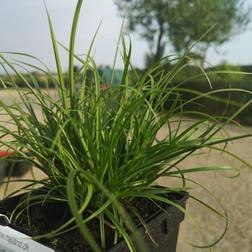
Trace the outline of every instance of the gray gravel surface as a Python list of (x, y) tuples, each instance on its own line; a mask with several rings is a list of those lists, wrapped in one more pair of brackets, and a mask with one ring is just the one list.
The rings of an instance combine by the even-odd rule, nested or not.
[[(217, 201), (223, 205), (227, 212), (229, 225), (225, 236), (217, 245), (213, 247), (212, 251), (217, 252), (252, 252), (252, 170), (248, 168), (243, 164), (221, 153), (211, 152), (201, 156), (196, 156), (187, 160), (180, 166), (185, 168), (218, 164), (226, 166), (232, 165), (240, 170), (240, 176), (234, 179), (226, 178), (231, 174), (217, 173), (199, 174), (188, 176), (208, 189), (216, 197)], [(224, 218), (218, 216), (210, 211), (206, 208), (201, 206), (190, 198), (187, 203), (187, 209), (197, 222), (199, 226), (195, 227), (187, 216), (181, 225), (177, 252), (186, 252), (209, 251), (209, 249), (199, 249), (191, 246), (186, 242), (190, 242), (197, 245), (204, 245), (203, 239), (199, 233), (199, 227), (209, 242), (215, 241), (222, 233), (225, 227), (225, 223)], [(232, 152), (246, 160), (251, 166), (252, 162), (252, 138), (250, 138), (231, 143), (228, 148)], [(201, 188), (191, 183), (191, 194), (213, 205), (215, 208), (220, 209), (219, 204), (215, 202), (210, 194)], [(247, 132), (251, 132), (252, 128), (240, 128), (230, 124), (227, 128), (227, 132), (231, 135), (243, 134)], [(168, 178), (162, 178), (159, 182), (168, 186), (173, 182)]]

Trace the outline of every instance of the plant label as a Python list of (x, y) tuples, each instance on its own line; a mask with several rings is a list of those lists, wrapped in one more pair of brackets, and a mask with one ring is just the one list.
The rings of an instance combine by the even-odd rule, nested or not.
[(7, 226), (1, 226), (0, 224), (0, 252), (35, 252), (33, 251), (40, 252), (55, 252), (55, 251), (33, 240), (28, 236), (17, 231)]

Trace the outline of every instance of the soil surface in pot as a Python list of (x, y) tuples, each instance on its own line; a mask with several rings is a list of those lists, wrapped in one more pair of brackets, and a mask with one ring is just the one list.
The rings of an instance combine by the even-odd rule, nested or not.
[[(41, 234), (45, 234), (58, 228), (71, 218), (71, 214), (67, 205), (61, 204), (49, 203), (43, 206), (39, 205), (29, 206), (29, 217), (30, 225), (28, 224), (27, 211), (24, 212), (16, 222), (15, 225), (24, 228), (30, 232), (35, 236)], [(58, 251), (65, 252), (86, 252), (93, 251), (88, 246), (78, 229), (74, 229), (59, 236), (48, 239), (42, 239), (38, 241)], [(131, 202), (130, 206), (125, 206), (136, 225), (140, 226), (140, 220), (134, 215), (134, 211), (131, 209), (137, 209), (137, 212), (145, 222), (147, 222), (161, 211), (160, 206), (164, 209), (168, 209), (169, 205), (157, 203), (157, 204), (149, 200), (141, 198), (137, 198)], [(0, 203), (0, 213), (7, 215), (9, 217), (19, 201), (24, 200), (20, 197), (14, 197), (15, 200), (11, 199)], [(87, 225), (99, 244), (100, 239), (99, 228), (99, 224), (97, 220), (93, 220)], [(113, 247), (113, 242), (114, 234), (112, 229), (106, 226), (106, 249)], [(169, 194), (168, 198), (175, 202), (180, 200), (185, 194)], [(93, 210), (88, 210), (85, 214), (90, 214)]]

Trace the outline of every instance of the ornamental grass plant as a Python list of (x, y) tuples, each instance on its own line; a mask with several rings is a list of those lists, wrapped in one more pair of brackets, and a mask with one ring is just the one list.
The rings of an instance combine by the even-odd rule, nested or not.
[[(119, 39), (122, 46), (118, 47), (124, 62), (123, 75), (120, 83), (110, 85), (104, 90), (100, 89), (101, 78), (92, 56), (93, 40), (86, 56), (75, 55), (75, 40), (78, 20), (83, 0), (78, 0), (73, 21), (69, 48), (59, 44), (56, 40), (49, 14), (48, 18), (57, 69), (56, 74), (38, 59), (25, 53), (5, 52), (0, 53), (0, 64), (9, 77), (8, 81), (0, 80), (3, 90), (15, 89), (21, 101), (8, 105), (0, 100), (1, 113), (9, 116), (10, 120), (0, 123), (1, 146), (6, 148), (17, 156), (32, 162), (33, 166), (45, 173), (47, 178), (26, 180), (30, 184), (21, 189), (27, 191), (27, 200), (17, 205), (11, 216), (11, 221), (16, 221), (24, 211), (29, 211), (29, 206), (46, 204), (52, 202), (66, 205), (71, 211), (72, 217), (62, 225), (47, 233), (34, 238), (53, 238), (74, 229), (79, 229), (84, 239), (93, 251), (102, 251), (107, 248), (106, 232), (108, 228), (112, 228), (114, 245), (123, 238), (127, 244), (129, 251), (137, 251), (130, 234), (136, 237), (144, 252), (144, 244), (126, 207), (135, 198), (144, 198), (159, 204), (168, 204), (174, 206), (187, 215), (186, 210), (173, 201), (164, 196), (168, 193), (181, 193), (188, 191), (186, 174), (195, 172), (234, 171), (234, 167), (224, 167), (220, 166), (179, 168), (179, 164), (189, 156), (198, 154), (205, 149), (214, 149), (241, 161), (251, 168), (250, 165), (225, 148), (229, 142), (252, 136), (247, 134), (233, 137), (224, 134), (220, 137), (219, 131), (225, 131), (225, 125), (231, 122), (242, 111), (251, 104), (251, 100), (245, 104), (238, 104), (234, 101), (217, 98), (214, 94), (224, 92), (236, 92), (252, 94), (248, 91), (230, 88), (199, 93), (192, 99), (185, 101), (180, 97), (182, 93), (196, 93), (191, 89), (181, 88), (180, 84), (173, 85), (173, 80), (189, 63), (187, 54), (180, 58), (165, 58), (149, 67), (143, 74), (139, 74), (130, 64), (131, 46), (121, 34)], [(225, 117), (225, 110), (221, 116), (213, 116), (203, 113), (188, 110), (187, 105), (191, 103), (196, 104), (202, 97), (219, 102), (238, 106), (236, 112), (230, 117)], [(46, 91), (42, 90), (30, 69), (36, 70), (47, 76), (57, 93), (57, 97), (51, 97)], [(66, 84), (58, 52), (58, 46), (65, 48), (69, 56), (69, 66), (68, 73), (69, 85)], [(156, 183), (157, 179), (164, 176), (181, 180), (181, 187), (161, 187)], [(100, 240), (95, 240), (88, 225), (91, 220), (97, 220)], [(222, 212), (207, 204), (201, 199), (196, 199), (191, 194), (191, 198), (206, 206), (210, 210), (227, 220), (226, 211)], [(197, 115), (199, 119), (185, 129), (181, 127), (184, 116)], [(15, 61), (8, 58), (13, 55), (20, 55), (38, 62), (33, 65), (24, 61)], [(14, 73), (27, 86), (22, 89), (18, 88), (10, 73)], [(167, 136), (159, 141), (156, 135), (163, 126), (168, 127)], [(164, 71), (166, 63), (172, 61), (177, 62), (169, 72)], [(204, 247), (211, 247), (223, 237), (226, 228), (218, 240), (208, 243)], [(39, 120), (34, 107), (40, 110), (43, 120)], [(81, 65), (78, 71), (74, 71), (75, 61)], [(202, 75), (211, 83), (206, 73), (202, 69)], [(8, 184), (23, 181), (9, 179)], [(9, 135), (9, 141), (3, 139)], [(24, 76), (29, 75), (29, 82)], [(14, 196), (15, 192), (7, 197)], [(189, 216), (194, 224), (193, 217)]]

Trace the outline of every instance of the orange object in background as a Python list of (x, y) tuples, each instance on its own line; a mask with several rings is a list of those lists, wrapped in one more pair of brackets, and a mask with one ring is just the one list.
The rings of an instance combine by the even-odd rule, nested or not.
[(100, 90), (103, 91), (110, 87), (111, 85), (110, 84), (102, 83), (100, 85)]

